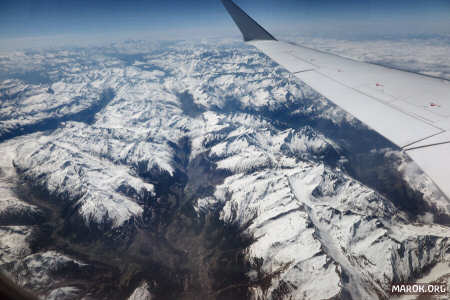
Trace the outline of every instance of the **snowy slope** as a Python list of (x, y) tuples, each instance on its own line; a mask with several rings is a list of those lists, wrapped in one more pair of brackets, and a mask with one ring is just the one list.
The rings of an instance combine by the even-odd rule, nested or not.
[(449, 231), (447, 227), (436, 225), (425, 226), (409, 224), (387, 199), (338, 171), (316, 163), (304, 162), (290, 165), (286, 164), (275, 169), (268, 168), (248, 174), (243, 170), (228, 178), (216, 191), (213, 197), (199, 200), (199, 209), (204, 210), (222, 203), (221, 218), (230, 223), (237, 223), (244, 227), (249, 223), (248, 232), (257, 239), (247, 250), (249, 259), (254, 262), (255, 270), (248, 275), (256, 277), (261, 270), (266, 276), (273, 276), (271, 288), (266, 289), (255, 289), (254, 293), (265, 298), (275, 298), (281, 294), (286, 297), (292, 296), (296, 299), (324, 299), (349, 294), (356, 299), (373, 299), (381, 295), (385, 297), (392, 281), (408, 281), (421, 270), (440, 261), (448, 249)]
[[(122, 295), (132, 298), (157, 299), (147, 282), (152, 282), (152, 288), (161, 283), (135, 277), (147, 264), (126, 261), (146, 252), (143, 232), (163, 230), (152, 222), (159, 219), (169, 222), (170, 210), (180, 198), (195, 209), (192, 224), (210, 214), (217, 213), (224, 224), (235, 225), (255, 240), (243, 250), (250, 265), (247, 275), (251, 296), (257, 299), (318, 299), (339, 298), (370, 299), (387, 298), (390, 282), (414, 280), (435, 265), (445, 265), (450, 231), (447, 224), (436, 224), (437, 213), (444, 222), (449, 215), (450, 205), (422, 172), (397, 149), (350, 116), (289, 76), (286, 71), (255, 50), (233, 42), (192, 43), (176, 42), (164, 44), (130, 41), (101, 48), (12, 53), (2, 61), (0, 70), (12, 75), (0, 83), (0, 132), (7, 140), (0, 144), (0, 267), (15, 276), (17, 282), (51, 299), (78, 297), (86, 294), (68, 278), (90, 270), (92, 261), (110, 270), (83, 251), (91, 246), (96, 252), (102, 243), (125, 260), (107, 261), (121, 272)], [(413, 195), (427, 209), (415, 215), (398, 204), (399, 200), (370, 188), (385, 183), (382, 178), (366, 185), (356, 178), (363, 171), (353, 172), (360, 157), (382, 157)], [(65, 226), (61, 251), (54, 251), (51, 244), (35, 250), (33, 239), (50, 207), (59, 207), (71, 219), (76, 215), (83, 221), (75, 227)], [(71, 247), (70, 233), (76, 235), (81, 228), (101, 230), (95, 243)], [(128, 236), (127, 246), (110, 244), (115, 234), (128, 234), (131, 226), (138, 234)], [(40, 192), (26, 197), (16, 189), (23, 185)], [(187, 290), (193, 280), (173, 273)], [(356, 57), (367, 45), (350, 44)], [(67, 249), (80, 254), (80, 259), (64, 254)], [(428, 73), (433, 65), (428, 61), (423, 69)], [(208, 188), (189, 189), (206, 183)], [(195, 165), (198, 158), (209, 163)], [(62, 269), (72, 275), (60, 277)], [(447, 74), (444, 66), (435, 72)], [(37, 78), (30, 78), (30, 71), (36, 72)], [(16, 223), (19, 216), (28, 222)], [(315, 41), (322, 48), (327, 42)], [(166, 238), (165, 232), (155, 232)], [(349, 50), (341, 47), (336, 52)]]

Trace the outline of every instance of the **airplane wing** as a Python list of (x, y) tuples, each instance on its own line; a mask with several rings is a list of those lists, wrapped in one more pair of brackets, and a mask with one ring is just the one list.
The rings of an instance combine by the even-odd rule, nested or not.
[(279, 41), (258, 24), (230, 0), (221, 0), (227, 10), (242, 33), (245, 42), (254, 46), (285, 68), (306, 84), (345, 110), (401, 148), (422, 168), (448, 198), (450, 198), (450, 81), (409, 72), (357, 61), (293, 44)]

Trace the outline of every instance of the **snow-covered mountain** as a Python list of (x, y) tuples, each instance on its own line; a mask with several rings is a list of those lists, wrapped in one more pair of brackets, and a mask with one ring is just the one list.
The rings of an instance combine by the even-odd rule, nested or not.
[[(0, 84), (0, 191), (0, 267), (19, 284), (48, 299), (100, 298), (159, 299), (235, 298), (270, 299), (389, 299), (390, 283), (419, 280), (427, 273), (434, 280), (448, 280), (449, 249), (450, 204), (421, 170), (393, 145), (289, 75), (286, 71), (255, 50), (232, 41), (148, 43), (137, 40), (106, 47), (13, 53), (1, 59), (0, 72), (5, 79)], [(373, 43), (351, 42), (354, 58)], [(411, 69), (430, 73), (430, 62), (422, 70), (420, 61)], [(404, 58), (397, 48), (387, 63)], [(383, 52), (390, 46), (384, 41)]]

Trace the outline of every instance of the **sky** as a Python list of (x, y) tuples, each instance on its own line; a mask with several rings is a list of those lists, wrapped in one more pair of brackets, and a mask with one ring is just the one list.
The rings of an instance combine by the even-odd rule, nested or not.
[[(63, 0), (0, 0), (0, 47), (19, 41), (32, 45), (40, 40), (49, 42), (59, 40), (67, 42), (71, 40), (116, 40), (124, 38), (169, 39), (184, 39), (204, 37), (231, 37), (238, 36), (238, 32), (219, 0), (167, 0), (163, 1), (153, 0), (79, 0), (75, 1)], [(291, 34), (321, 36), (372, 36), (416, 34), (450, 34), (450, 0), (444, 0), (277, 0), (235, 0), (236, 3), (274, 35)]]

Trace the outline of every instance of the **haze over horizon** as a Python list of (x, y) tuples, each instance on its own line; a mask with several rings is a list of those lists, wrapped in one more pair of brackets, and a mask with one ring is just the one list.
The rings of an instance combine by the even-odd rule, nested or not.
[[(65, 1), (55, 0), (37, 1), (25, 0), (13, 1), (7, 0), (0, 3), (0, 48), (35, 47), (93, 42), (113, 41), (127, 38), (166, 39), (179, 39), (209, 37), (239, 37), (238, 32), (219, 0), (175, 1), (145, 1), (141, 0), (121, 1)], [(272, 0), (241, 0), (235, 2), (275, 35), (291, 34), (338, 37), (368, 37), (388, 35), (448, 35), (450, 31), (450, 2), (442, 0), (423, 1), (417, 0), (408, 1), (402, 0), (393, 2), (380, 0), (362, 1), (353, 0), (335, 1), (290, 0), (279, 2)]]
[(293, 43), (263, 40), (245, 44), (239, 29), (256, 40), (267, 38), (254, 24), (232, 8), (228, 12), (236, 19), (237, 27), (219, 0), (199, 1), (79, 1), (59, 0), (6, 2), (0, 2), (0, 274), (0, 299), (4, 299), (3, 276), (18, 286), (7, 293), (26, 288), (38, 299), (176, 300), (323, 299), (391, 299), (393, 294), (421, 283), (443, 300), (450, 286), (450, 168), (450, 118), (450, 0), (398, 0), (392, 2), (377, 0), (285, 0), (236, 0), (237, 4), (279, 40)]

